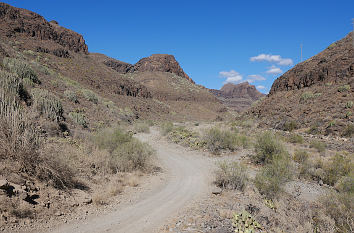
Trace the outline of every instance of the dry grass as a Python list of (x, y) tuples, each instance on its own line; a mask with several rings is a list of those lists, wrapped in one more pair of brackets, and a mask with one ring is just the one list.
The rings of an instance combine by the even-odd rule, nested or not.
[(218, 164), (218, 169), (216, 172), (216, 177), (214, 183), (218, 186), (224, 188), (235, 189), (243, 191), (246, 186), (249, 179), (248, 175), (247, 174), (247, 168), (243, 165), (237, 162), (228, 163), (226, 162), (222, 162)]

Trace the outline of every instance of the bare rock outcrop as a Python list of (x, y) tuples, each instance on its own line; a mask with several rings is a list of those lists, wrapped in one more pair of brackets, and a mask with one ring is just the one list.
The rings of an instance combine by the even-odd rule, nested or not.
[(223, 86), (220, 90), (210, 89), (209, 91), (215, 95), (218, 99), (224, 103), (224, 105), (235, 111), (239, 112), (243, 111), (253, 105), (251, 104), (266, 95), (258, 91), (254, 85), (251, 85), (247, 82), (242, 82), (244, 83), (236, 84), (228, 83)]
[(349, 33), (346, 37), (332, 44), (326, 49), (320, 53), (303, 62), (298, 64), (287, 72), (275, 80), (270, 91), (270, 95), (280, 91), (285, 91), (301, 89), (305, 87), (309, 87), (316, 84), (325, 83), (340, 83), (345, 82), (354, 77), (354, 56), (353, 33)]
[(73, 31), (60, 26), (56, 21), (49, 22), (43, 17), (36, 13), (32, 12), (28, 10), (17, 8), (9, 5), (5, 3), (0, 3), (0, 36), (13, 37), (18, 37), (16, 36), (35, 38), (41, 40), (49, 40), (53, 41), (62, 46), (74, 52), (79, 52), (88, 53), (88, 48), (82, 35), (79, 34)]

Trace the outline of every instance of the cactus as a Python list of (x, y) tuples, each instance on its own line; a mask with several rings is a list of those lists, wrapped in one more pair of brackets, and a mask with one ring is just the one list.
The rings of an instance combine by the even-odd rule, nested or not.
[(264, 201), (266, 206), (273, 210), (276, 210), (276, 207), (274, 203), (271, 199), (265, 199)]
[(80, 125), (85, 128), (87, 127), (87, 125), (86, 116), (81, 112), (79, 111), (75, 111), (77, 112), (71, 112), (69, 113), (69, 117), (76, 123)]
[(83, 95), (87, 100), (92, 102), (96, 104), (98, 103), (98, 98), (96, 94), (92, 91), (87, 89), (84, 89), (81, 91)]
[(57, 97), (45, 90), (37, 88), (33, 88), (31, 92), (33, 99), (33, 104), (34, 106), (40, 114), (45, 116), (49, 119), (53, 120), (54, 121), (59, 121), (63, 119), (63, 108), (61, 102)]
[(262, 226), (246, 211), (244, 211), (240, 213), (239, 214), (235, 213), (232, 220), (234, 229), (235, 228), (235, 233), (254, 233), (258, 230), (262, 230)]
[(11, 58), (5, 57), (3, 61), (4, 67), (5, 67), (11, 72), (17, 74), (19, 78), (23, 79), (27, 78), (31, 80), (31, 81), (35, 83), (40, 84), (40, 80), (39, 80), (37, 75), (30, 66), (25, 61), (13, 58)]

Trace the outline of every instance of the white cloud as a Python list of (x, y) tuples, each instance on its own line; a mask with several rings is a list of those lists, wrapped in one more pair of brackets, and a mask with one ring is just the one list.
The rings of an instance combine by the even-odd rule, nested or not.
[(260, 75), (255, 74), (253, 75), (248, 75), (248, 79), (245, 80), (248, 81), (250, 83), (257, 81), (262, 81), (266, 80), (266, 78)]
[(265, 86), (259, 85), (255, 88), (260, 89), (265, 89)]
[(283, 72), (280, 68), (273, 65), (274, 66), (268, 67), (268, 71), (267, 69), (266, 73), (271, 74), (275, 74), (273, 75), (279, 74)]
[(288, 58), (283, 58), (279, 55), (264, 54), (260, 54), (257, 56), (252, 57), (251, 56), (250, 61), (255, 62), (268, 61), (266, 62), (276, 63), (279, 65), (284, 66), (288, 66), (293, 65), (293, 63), (292, 59)]
[(229, 70), (231, 71), (223, 71), (219, 72), (220, 77), (222, 78), (226, 78), (227, 79), (223, 82), (226, 83), (235, 83), (235, 84), (239, 83), (243, 80), (243, 76), (241, 74), (234, 70)]

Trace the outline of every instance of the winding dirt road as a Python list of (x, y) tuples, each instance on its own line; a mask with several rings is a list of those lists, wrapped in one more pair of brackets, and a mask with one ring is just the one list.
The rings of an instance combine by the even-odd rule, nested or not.
[(135, 203), (108, 214), (83, 221), (79, 223), (64, 225), (50, 232), (63, 233), (76, 233), (83, 232), (88, 233), (109, 232), (136, 233), (145, 232), (143, 233), (156, 232), (170, 218), (174, 216), (190, 203), (210, 193), (211, 186), (210, 177), (213, 163), (207, 157), (203, 157), (199, 152), (190, 151), (177, 145), (171, 144), (159, 139), (159, 134), (155, 129), (149, 134), (142, 134), (138, 136), (141, 140), (150, 144), (157, 152), (157, 158), (161, 164), (164, 171), (167, 181), (158, 188), (144, 194)]

